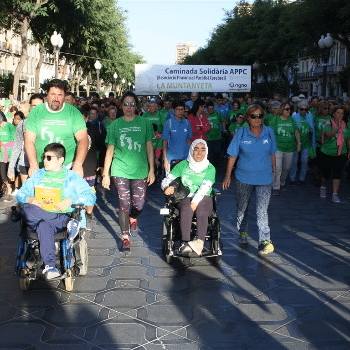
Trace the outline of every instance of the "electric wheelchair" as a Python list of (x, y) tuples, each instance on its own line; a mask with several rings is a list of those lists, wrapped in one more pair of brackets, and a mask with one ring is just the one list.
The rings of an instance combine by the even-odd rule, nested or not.
[[(88, 259), (88, 250), (85, 238), (85, 229), (80, 228), (78, 233), (72, 242), (68, 237), (68, 233), (67, 229), (55, 234), (56, 262), (56, 266), (62, 275), (49, 281), (63, 280), (66, 291), (73, 291), (73, 276), (85, 275), (87, 273)], [(39, 279), (42, 275), (44, 265), (40, 255), (39, 242), (37, 233), (29, 228), (26, 224), (22, 212), (17, 210), (16, 206), (12, 206), (11, 221), (16, 222), (20, 221), (21, 225), (20, 232), (20, 240), (15, 267), (15, 274), (20, 277), (20, 287), (23, 292), (29, 290), (32, 282)], [(82, 217), (82, 212), (85, 208), (84, 205), (71, 205), (75, 209), (72, 213), (72, 218), (81, 221)]]
[[(170, 196), (166, 196), (165, 205), (160, 211), (160, 214), (164, 216), (162, 232), (162, 252), (168, 264), (172, 263), (173, 259), (182, 257), (186, 263), (191, 263), (191, 258), (196, 257), (193, 255), (183, 255), (177, 251), (177, 241), (181, 245), (182, 238), (180, 226), (180, 218), (179, 211), (176, 206), (176, 198), (172, 195)], [(221, 194), (219, 191), (213, 188), (211, 196), (213, 201), (213, 210), (208, 219), (208, 226), (203, 251), (200, 257), (205, 257), (210, 259), (215, 265), (220, 265), (222, 258), (222, 251), (223, 245), (220, 238), (220, 222), (217, 213), (217, 199)], [(196, 236), (197, 219), (195, 214), (192, 219), (191, 232), (191, 240), (193, 240)]]

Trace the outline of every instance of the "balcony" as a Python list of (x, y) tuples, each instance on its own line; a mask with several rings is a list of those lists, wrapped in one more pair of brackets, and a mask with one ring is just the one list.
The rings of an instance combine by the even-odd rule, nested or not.
[[(335, 65), (327, 65), (327, 74), (336, 74), (336, 69)], [(315, 67), (314, 71), (314, 75), (322, 75), (323, 73), (323, 66), (318, 66), (320, 67)]]

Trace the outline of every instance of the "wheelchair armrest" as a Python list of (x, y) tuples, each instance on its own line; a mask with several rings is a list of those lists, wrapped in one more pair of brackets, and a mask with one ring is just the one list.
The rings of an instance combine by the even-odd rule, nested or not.
[(212, 190), (213, 190), (212, 195), (212, 196), (216, 197), (221, 196), (222, 193), (220, 192), (221, 191), (213, 187)]

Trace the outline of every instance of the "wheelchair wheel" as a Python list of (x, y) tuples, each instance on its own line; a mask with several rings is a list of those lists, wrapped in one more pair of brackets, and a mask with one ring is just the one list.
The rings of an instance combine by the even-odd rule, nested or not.
[(21, 270), (20, 277), (20, 287), (23, 292), (24, 292), (30, 289), (31, 281), (28, 277), (25, 272), (25, 270)]
[(70, 291), (69, 292), (73, 290), (73, 281), (72, 272), (69, 268), (69, 270), (67, 270), (67, 276), (69, 276), (65, 278), (64, 281), (66, 291)]
[(82, 276), (87, 274), (88, 264), (88, 250), (87, 243), (85, 239), (81, 239), (80, 244), (80, 253), (81, 261), (82, 265), (79, 272), (79, 275)]

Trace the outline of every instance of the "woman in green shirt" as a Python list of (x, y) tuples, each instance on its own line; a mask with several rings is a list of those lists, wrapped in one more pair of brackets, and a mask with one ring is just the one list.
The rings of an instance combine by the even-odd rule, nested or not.
[[(193, 251), (200, 257), (204, 246), (205, 237), (207, 230), (208, 222), (208, 218), (213, 208), (213, 202), (210, 196), (215, 179), (216, 172), (215, 167), (211, 164), (207, 158), (208, 154), (208, 148), (206, 142), (202, 139), (196, 139), (191, 145), (187, 160), (184, 160), (176, 165), (162, 182), (161, 186), (167, 196), (174, 193), (174, 187), (170, 185), (172, 181), (179, 177), (181, 178), (181, 182), (190, 189), (190, 195), (178, 203), (178, 207), (180, 212), (180, 223), (182, 235), (182, 243), (179, 249), (179, 253), (186, 255)], [(194, 212), (196, 212), (197, 218), (197, 239), (190, 241), (191, 225)]]
[(334, 106), (332, 109), (331, 120), (326, 122), (323, 135), (323, 144), (321, 148), (322, 184), (320, 190), (320, 198), (326, 198), (326, 189), (327, 181), (330, 177), (330, 176), (333, 171), (333, 190), (332, 201), (335, 203), (340, 203), (338, 195), (339, 186), (340, 184), (341, 174), (347, 160), (350, 159), (350, 133), (348, 128), (343, 120), (345, 109), (341, 106)]
[[(127, 253), (130, 251), (129, 228), (129, 221), (132, 231), (137, 231), (137, 218), (142, 211), (145, 199), (147, 184), (150, 185), (155, 181), (154, 168), (154, 156), (152, 139), (154, 138), (154, 133), (152, 124), (146, 119), (135, 114), (138, 103), (137, 97), (133, 92), (129, 91), (123, 95), (121, 102), (124, 114), (123, 117), (119, 118), (110, 125), (106, 140), (108, 146), (104, 164), (102, 186), (107, 189), (110, 189), (110, 172), (114, 183), (118, 192), (120, 209), (119, 214), (119, 221), (122, 237), (122, 250)], [(131, 213), (129, 214), (131, 202), (132, 204)]]

